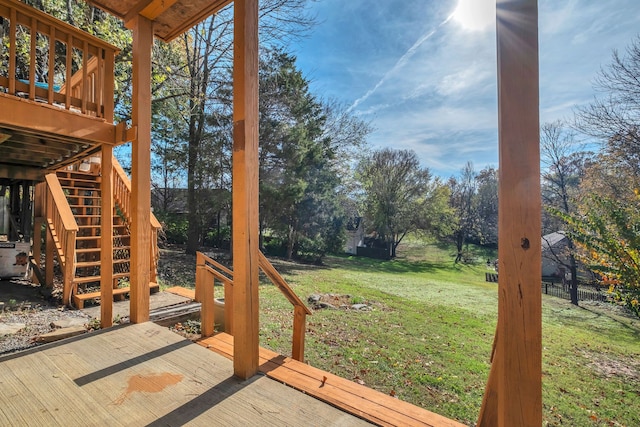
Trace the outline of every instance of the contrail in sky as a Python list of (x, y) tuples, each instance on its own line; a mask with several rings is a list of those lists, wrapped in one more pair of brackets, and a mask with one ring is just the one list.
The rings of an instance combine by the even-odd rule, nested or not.
[(389, 71), (387, 71), (377, 84), (364, 95), (355, 101), (347, 110), (347, 112), (351, 112), (355, 108), (361, 103), (368, 99), (377, 89), (385, 83), (387, 79), (399, 69), (402, 68), (415, 53), (418, 48), (426, 41), (434, 35), (438, 29), (450, 21), (453, 17), (453, 13), (442, 22), (435, 28), (418, 39), (396, 63)]

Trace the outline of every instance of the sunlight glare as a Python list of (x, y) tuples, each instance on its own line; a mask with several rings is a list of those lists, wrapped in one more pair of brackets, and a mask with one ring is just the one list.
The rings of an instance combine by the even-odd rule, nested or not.
[(495, 25), (496, 7), (496, 0), (458, 0), (458, 3), (453, 13), (453, 20), (462, 26), (465, 30), (474, 31), (481, 31), (487, 29), (490, 25)]

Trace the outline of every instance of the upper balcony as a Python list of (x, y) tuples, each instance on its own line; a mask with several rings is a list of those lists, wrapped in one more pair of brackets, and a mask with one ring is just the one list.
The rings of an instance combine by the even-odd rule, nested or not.
[(103, 143), (117, 143), (113, 121), (114, 99), (114, 62), (116, 47), (37, 10), (15, 0), (0, 0), (0, 37), (4, 47), (0, 52), (0, 168), (0, 177), (4, 177), (26, 167), (36, 173), (60, 167), (95, 150)]

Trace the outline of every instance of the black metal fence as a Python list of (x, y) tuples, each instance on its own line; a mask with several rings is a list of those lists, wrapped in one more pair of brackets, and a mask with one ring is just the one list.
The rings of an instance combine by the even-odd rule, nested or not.
[[(567, 284), (548, 282), (542, 282), (542, 292), (545, 294), (569, 300), (571, 299), (569, 285)], [(605, 291), (601, 291), (593, 287), (589, 287), (585, 289), (578, 287), (578, 301), (607, 301), (608, 297)]]

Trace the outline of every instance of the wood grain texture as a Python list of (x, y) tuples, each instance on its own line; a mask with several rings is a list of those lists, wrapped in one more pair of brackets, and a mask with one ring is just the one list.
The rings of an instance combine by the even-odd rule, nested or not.
[(101, 214), (101, 224), (100, 231), (101, 235), (100, 244), (100, 298), (101, 304), (100, 323), (102, 328), (112, 327), (113, 321), (113, 234), (114, 230), (112, 217), (114, 212), (113, 187), (113, 167), (112, 162), (113, 154), (113, 150), (112, 146), (106, 144), (102, 146), (101, 173), (102, 173), (101, 186), (101, 204), (100, 208)]
[(146, 322), (149, 318), (149, 289), (151, 256), (150, 252), (151, 242), (150, 210), (151, 202), (150, 179), (151, 141), (151, 52), (153, 40), (153, 23), (148, 19), (139, 15), (133, 19), (134, 24), (132, 86), (133, 90), (132, 103), (132, 124), (137, 127), (137, 139), (132, 142), (131, 215), (132, 220), (131, 229), (131, 285), (130, 302), (131, 322), (136, 323)]
[(541, 205), (540, 178), (539, 125), (538, 18), (536, 0), (500, 0), (497, 4), (498, 88), (499, 110), (499, 279), (498, 336), (495, 361), (497, 378), (498, 426), (540, 426), (542, 422), (541, 357)]
[(0, 358), (0, 425), (93, 425), (97, 426), (146, 425), (158, 426), (173, 425), (214, 425), (237, 426), (260, 425), (319, 425), (364, 426), (366, 422), (264, 376), (242, 381), (233, 376), (233, 366), (231, 361), (183, 338), (164, 328), (148, 322), (111, 328), (41, 347), (36, 351)]
[[(461, 427), (462, 424), (439, 415), (329, 373), (260, 347), (260, 371), (269, 377), (274, 379), (343, 410), (362, 418), (377, 425), (390, 426), (442, 426)], [(234, 337), (228, 334), (222, 333), (209, 338), (201, 340), (199, 344), (230, 359), (233, 358)]]
[(234, 374), (245, 380), (258, 372), (259, 324), (258, 272), (259, 266), (258, 251), (258, 172), (259, 168), (258, 155), (258, 0), (236, 0), (234, 4), (234, 23), (233, 120), (234, 124), (233, 139), (232, 172), (233, 264), (234, 279), (233, 292), (233, 333), (236, 338), (234, 365)]

